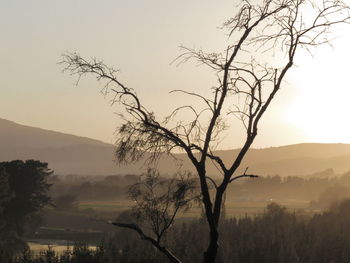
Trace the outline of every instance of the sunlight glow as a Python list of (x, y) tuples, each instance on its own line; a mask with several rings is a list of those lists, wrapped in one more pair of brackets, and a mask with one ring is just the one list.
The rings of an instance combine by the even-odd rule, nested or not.
[(290, 106), (289, 114), (286, 117), (287, 121), (302, 130), (305, 135), (310, 141), (319, 142), (335, 142), (350, 143), (349, 100), (350, 96), (349, 77), (349, 70), (348, 63), (350, 56), (346, 43), (349, 43), (349, 37), (343, 37), (334, 45), (334, 49), (327, 47), (320, 47), (313, 58), (304, 54), (298, 58), (297, 64), (301, 65), (294, 71), (293, 78), (293, 86), (297, 89), (298, 97)]

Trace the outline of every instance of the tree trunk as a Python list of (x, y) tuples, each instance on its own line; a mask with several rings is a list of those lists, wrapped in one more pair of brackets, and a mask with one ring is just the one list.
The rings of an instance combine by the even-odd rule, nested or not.
[(210, 238), (209, 245), (207, 249), (204, 253), (203, 263), (214, 263), (216, 259), (218, 251), (218, 233), (217, 229), (210, 231)]

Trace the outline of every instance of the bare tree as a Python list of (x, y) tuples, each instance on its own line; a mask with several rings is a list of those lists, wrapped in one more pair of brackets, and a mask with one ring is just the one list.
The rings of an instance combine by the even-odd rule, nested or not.
[(122, 213), (113, 224), (117, 226), (127, 228), (135, 231), (139, 234), (140, 238), (149, 242), (165, 255), (172, 262), (181, 262), (165, 245), (163, 240), (169, 229), (173, 224), (176, 216), (180, 211), (187, 211), (191, 206), (193, 202), (198, 201), (200, 197), (196, 181), (189, 172), (178, 173), (171, 179), (161, 178), (158, 171), (150, 168), (147, 172), (140, 177), (140, 181), (130, 186), (129, 191), (129, 196), (134, 202), (134, 206), (130, 212)]
[[(164, 120), (158, 120), (153, 112), (145, 108), (134, 90), (120, 81), (116, 70), (95, 59), (86, 60), (76, 53), (62, 55), (65, 70), (80, 77), (87, 75), (95, 75), (99, 81), (105, 81), (104, 92), (114, 92), (113, 103), (117, 102), (123, 106), (127, 113), (124, 119), (124, 124), (120, 127), (116, 144), (116, 156), (119, 162), (133, 162), (147, 155), (149, 162), (155, 162), (162, 153), (172, 154), (174, 149), (180, 149), (185, 152), (195, 169), (199, 181), (201, 197), (209, 230), (209, 243), (203, 258), (203, 263), (215, 262), (218, 250), (218, 230), (224, 195), (228, 185), (239, 178), (255, 176), (247, 173), (237, 174), (237, 170), (258, 133), (258, 126), (262, 117), (270, 105), (276, 94), (281, 88), (287, 72), (292, 68), (297, 51), (303, 48), (312, 53), (312, 47), (330, 43), (330, 30), (333, 25), (350, 22), (349, 7), (343, 2), (336, 0), (309, 1), (305, 0), (264, 0), (259, 4), (244, 0), (238, 8), (236, 15), (226, 21), (223, 26), (229, 33), (231, 43), (222, 53), (207, 53), (201, 50), (196, 50), (183, 47), (183, 54), (176, 60), (181, 63), (190, 60), (194, 60), (210, 68), (217, 77), (217, 84), (212, 90), (211, 96), (204, 96), (198, 93), (178, 89), (174, 91), (197, 98), (206, 106), (203, 111), (187, 104), (176, 109)], [(225, 163), (214, 151), (226, 127), (225, 121), (231, 116), (239, 117), (246, 131), (246, 136), (238, 156), (232, 156), (231, 163)], [(208, 162), (214, 162), (222, 175), (219, 182), (208, 176), (206, 170)], [(193, 113), (194, 118), (190, 122), (175, 121), (177, 112), (187, 110)], [(269, 61), (261, 61), (263, 52), (277, 55), (281, 60), (279, 66), (275, 66)]]

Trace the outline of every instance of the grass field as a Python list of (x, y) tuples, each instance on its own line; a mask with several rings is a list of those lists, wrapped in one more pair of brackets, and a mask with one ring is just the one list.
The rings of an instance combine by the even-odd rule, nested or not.
[[(267, 205), (271, 203), (271, 200), (266, 200), (264, 201), (234, 201), (226, 202), (226, 214), (228, 217), (232, 217), (253, 216), (263, 212)], [(119, 213), (126, 210), (130, 209), (134, 204), (130, 201), (81, 201), (79, 204), (79, 209), (94, 209), (95, 211), (108, 212), (114, 212)], [(288, 210), (292, 211), (300, 209), (305, 209), (308, 207), (309, 201), (292, 200), (284, 201), (274, 201), (274, 202), (287, 207)], [(201, 214), (201, 209), (198, 207), (194, 207), (190, 209), (190, 210), (183, 214), (179, 214), (180, 217), (199, 217)]]
[(87, 209), (93, 209), (97, 211), (105, 211), (114, 212), (112, 211), (119, 212), (124, 211), (130, 208), (133, 204), (133, 202), (129, 201), (83, 201), (79, 202), (79, 208), (80, 210)]

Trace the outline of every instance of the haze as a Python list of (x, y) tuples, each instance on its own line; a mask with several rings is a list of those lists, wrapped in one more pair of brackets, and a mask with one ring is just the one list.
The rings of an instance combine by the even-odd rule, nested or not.
[[(82, 56), (101, 58), (108, 64), (121, 69), (121, 78), (131, 87), (136, 89), (147, 105), (156, 112), (170, 112), (170, 107), (186, 101), (181, 97), (167, 94), (170, 90), (180, 88), (189, 90), (210, 88), (216, 79), (203, 68), (192, 64), (187, 64), (180, 67), (170, 63), (179, 53), (178, 45), (202, 48), (206, 50), (220, 50), (227, 45), (225, 32), (217, 28), (233, 13), (233, 1), (224, 1), (216, 2), (207, 0), (183, 1), (116, 1), (108, 0), (98, 1), (86, 0), (70, 1), (66, 0), (56, 1), (20, 1), (0, 0), (0, 22), (1, 44), (0, 55), (2, 59), (0, 85), (1, 89), (0, 106), (1, 117), (23, 124), (94, 138), (110, 143), (114, 141), (114, 131), (119, 119), (114, 113), (119, 109), (110, 106), (107, 99), (99, 94), (100, 87), (94, 79), (84, 79), (78, 87), (74, 87), (75, 78), (61, 72), (61, 66), (56, 64), (64, 51), (78, 51)], [(346, 44), (350, 41), (349, 30), (342, 32), (340, 28), (335, 35), (340, 38), (332, 43), (334, 48), (319, 48), (313, 59), (305, 53), (300, 53), (295, 62), (300, 66), (290, 72), (284, 87), (262, 122), (260, 133), (254, 146), (261, 147), (283, 145), (302, 142), (335, 142), (350, 143), (350, 127), (347, 121), (349, 90), (345, 63), (350, 59)], [(222, 148), (230, 149), (241, 146), (233, 133), (229, 133)], [(159, 98), (157, 104), (153, 103), (155, 97)]]

